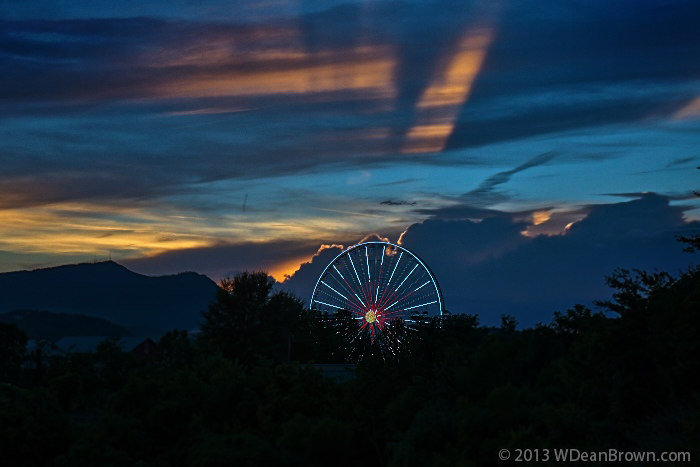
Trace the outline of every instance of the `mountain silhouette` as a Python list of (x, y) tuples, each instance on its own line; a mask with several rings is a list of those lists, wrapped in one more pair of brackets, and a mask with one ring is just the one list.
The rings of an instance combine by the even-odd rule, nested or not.
[(153, 277), (135, 273), (113, 261), (104, 262), (68, 265), (30, 271), (19, 271), (0, 274), (0, 313), (18, 310), (41, 310), (56, 313), (72, 313), (101, 318), (126, 327), (134, 334), (141, 335), (160, 333), (174, 328), (187, 330), (197, 327), (201, 319), (201, 312), (207, 309), (209, 302), (214, 299), (217, 285), (206, 276), (191, 272), (174, 275)]

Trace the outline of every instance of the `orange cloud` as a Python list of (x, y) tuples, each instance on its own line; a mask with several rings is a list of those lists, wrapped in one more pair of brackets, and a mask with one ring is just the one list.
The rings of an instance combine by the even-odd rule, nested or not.
[(371, 233), (366, 235), (357, 243), (362, 243), (368, 241), (378, 241), (389, 242), (389, 238), (387, 237), (383, 237), (377, 233)]
[(18, 252), (74, 254), (85, 253), (90, 254), (97, 253), (104, 254), (109, 251), (122, 252), (126, 254), (138, 254), (203, 246), (209, 243), (206, 239), (191, 232), (182, 231), (177, 222), (170, 226), (165, 222), (156, 222), (148, 213), (133, 209), (99, 206), (101, 213), (116, 217), (127, 215), (132, 219), (129, 223), (109, 219), (102, 215), (93, 217), (82, 215), (95, 207), (73, 203), (65, 203), (28, 209), (12, 209), (0, 210), (0, 248)]
[(269, 268), (268, 274), (275, 278), (279, 282), (281, 282), (298, 271), (301, 266), (306, 263), (310, 263), (313, 259), (321, 254), (324, 250), (333, 248), (344, 249), (343, 244), (321, 244), (316, 253), (314, 253), (311, 257), (305, 256), (287, 260), (275, 264)]
[(362, 91), (383, 98), (392, 99), (396, 93), (394, 78), (394, 70), (396, 62), (392, 48), (383, 46), (366, 46), (352, 49), (329, 52), (309, 53), (298, 51), (283, 57), (277, 52), (271, 54), (265, 51), (257, 52), (259, 61), (265, 62), (265, 66), (239, 66), (229, 61), (220, 62), (217, 67), (190, 68), (184, 71), (185, 76), (166, 81), (152, 89), (153, 94), (162, 97), (205, 97), (298, 94), (347, 91)]
[(322, 244), (317, 251), (313, 256), (314, 257), (319, 256), (321, 252), (327, 249), (336, 248), (341, 249), (341, 250), (345, 248), (344, 245), (340, 244)]
[(460, 109), (468, 100), (473, 84), (481, 69), (488, 49), (493, 39), (494, 33), (493, 29), (485, 29), (468, 30), (463, 36), (456, 50), (442, 71), (433, 78), (432, 82), (424, 91), (416, 106), (419, 117), (416, 124), (408, 131), (402, 151), (404, 153), (416, 153), (435, 152), (443, 150), (454, 128)]
[(283, 282), (288, 277), (293, 275), (300, 267), (304, 263), (309, 261), (308, 257), (302, 257), (286, 260), (269, 267), (267, 273), (279, 282)]
[(424, 92), (418, 104), (418, 108), (429, 108), (451, 106), (460, 106), (466, 101), (474, 80), (481, 68), (487, 50), (492, 41), (493, 35), (493, 30), (479, 30), (466, 33), (463, 37), (454, 56), (448, 65), (443, 75), (438, 77), (431, 84)]
[(532, 217), (532, 221), (534, 225), (539, 225), (547, 221), (551, 218), (551, 211), (537, 211), (533, 213)]

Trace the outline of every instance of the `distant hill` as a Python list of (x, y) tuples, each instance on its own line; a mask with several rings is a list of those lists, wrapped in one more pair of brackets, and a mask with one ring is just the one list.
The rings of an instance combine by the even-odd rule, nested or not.
[(27, 334), (29, 339), (43, 339), (55, 342), (67, 336), (101, 336), (114, 337), (131, 336), (130, 332), (125, 328), (104, 319), (79, 314), (55, 313), (38, 310), (18, 310), (0, 314), (0, 322), (14, 324)]
[(113, 261), (78, 264), (28, 271), (0, 273), (0, 313), (18, 310), (41, 310), (57, 313), (69, 313), (101, 318), (126, 327), (135, 335), (146, 335), (165, 331), (175, 328), (188, 330), (197, 327), (201, 320), (201, 313), (215, 297), (217, 285), (206, 276), (190, 272), (167, 276), (152, 277), (135, 273)]

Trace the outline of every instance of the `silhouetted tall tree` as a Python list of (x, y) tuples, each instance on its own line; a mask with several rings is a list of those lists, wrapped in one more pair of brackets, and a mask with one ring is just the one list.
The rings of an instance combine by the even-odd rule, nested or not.
[(222, 352), (226, 356), (247, 361), (255, 355), (260, 354), (278, 361), (286, 360), (293, 333), (300, 313), (303, 309), (301, 302), (290, 294), (283, 292), (271, 293), (275, 280), (263, 272), (243, 272), (232, 278), (223, 279), (215, 301), (211, 303), (207, 312), (203, 313), (205, 321), (201, 327), (200, 344), (208, 349)]

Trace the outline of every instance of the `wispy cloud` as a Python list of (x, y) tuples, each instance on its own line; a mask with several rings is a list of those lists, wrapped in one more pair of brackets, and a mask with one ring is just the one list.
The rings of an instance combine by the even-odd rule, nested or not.
[(507, 183), (516, 174), (524, 171), (547, 163), (554, 159), (557, 153), (552, 152), (547, 152), (534, 157), (512, 169), (499, 172), (490, 176), (479, 184), (476, 188), (462, 195), (460, 199), (476, 205), (491, 205), (505, 198), (497, 192), (496, 188)]

